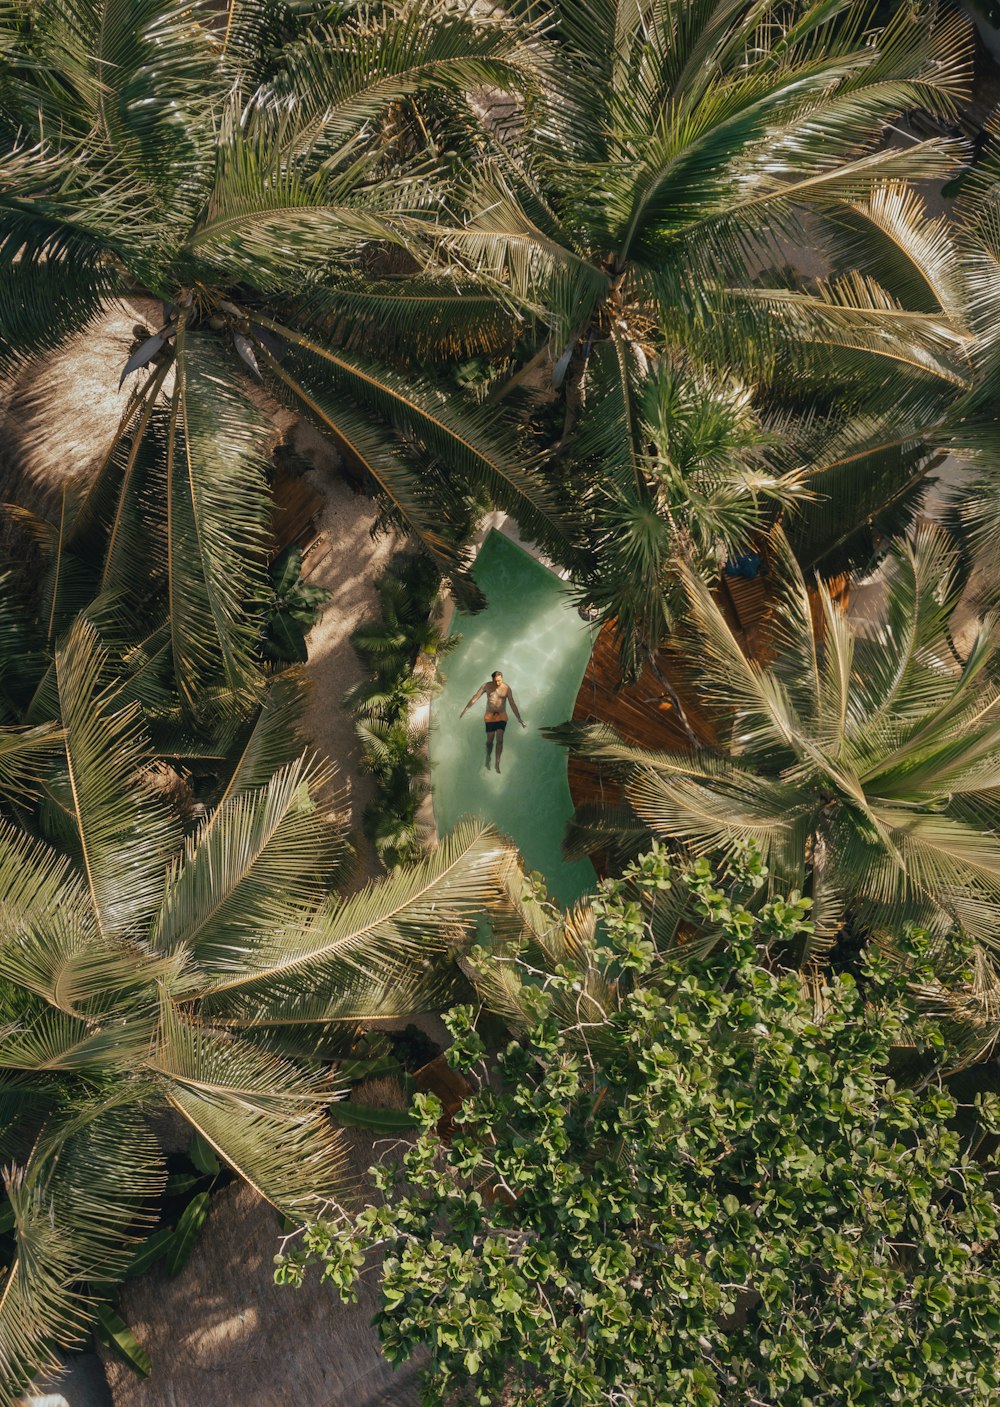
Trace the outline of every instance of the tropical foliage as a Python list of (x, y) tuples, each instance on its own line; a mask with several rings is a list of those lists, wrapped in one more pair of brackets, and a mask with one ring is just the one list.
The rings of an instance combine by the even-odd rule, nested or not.
[[(34, 544), (0, 581), (0, 1400), (8, 1401), (92, 1324), (140, 1364), (142, 1351), (108, 1303), (116, 1281), (163, 1258), (178, 1269), (219, 1177), (240, 1176), (306, 1232), (279, 1262), (279, 1278), (299, 1281), (311, 1259), (348, 1295), (371, 1248), (384, 1252), (379, 1330), (393, 1361), (429, 1352), (425, 1400), (520, 1404), (985, 1403), (998, 1397), (997, 1197), (985, 1156), (1000, 1128), (989, 1109), (959, 1114), (934, 1072), (1000, 1034), (999, 440), (1000, 128), (991, 131), (945, 214), (928, 210), (926, 188), (964, 171), (966, 143), (891, 126), (952, 125), (971, 81), (970, 23), (943, 2), (869, 8), (853, 0), (519, 0), (507, 4), (266, 0), (13, 0), (0, 6), (0, 380), (21, 379), (133, 309), (133, 342), (115, 371), (122, 417), (95, 470), (5, 510)], [(516, 851), (482, 824), (467, 824), (427, 856), (415, 816), (424, 792), (423, 735), (409, 720), (431, 689), (413, 662), (447, 651), (430, 610), (441, 582), (477, 605), (466, 571), (474, 523), (500, 506), (568, 572), (581, 606), (616, 627), (624, 675), (635, 675), (670, 637), (671, 692), (696, 700), (709, 740), (682, 753), (642, 749), (602, 728), (566, 726), (555, 735), (614, 774), (626, 804), (576, 821), (574, 845), (640, 859), (568, 915), (522, 881)], [(269, 499), (277, 429), (291, 414), (326, 437), (355, 487), (375, 497), (374, 528), (404, 527), (417, 548), (378, 584), (382, 618), (351, 637), (368, 676), (347, 698), (378, 797), (364, 821), (389, 876), (360, 887), (331, 768), (298, 735), (306, 633), (324, 599), (293, 550), (273, 560)], [(371, 1018), (405, 1018), (470, 990), (452, 961), (487, 911), (497, 944), (469, 969), (481, 1006), (453, 1008), (451, 1059), (477, 1086), (443, 1141), (436, 1102), (422, 1100), (417, 1141), (379, 1176), (380, 1205), (352, 1209), (338, 1124), (372, 1125), (372, 1111), (343, 1098), (382, 1040), (358, 1029)], [(769, 610), (753, 656), (711, 589), (729, 558), (766, 556)], [(170, 1198), (163, 1115), (191, 1126), (194, 1197), (154, 1230)], [(946, 455), (955, 543), (915, 516)], [(850, 616), (815, 574), (866, 573), (886, 560)]]
[[(900, 1030), (899, 994), (876, 968), (866, 972), (866, 995), (845, 975), (813, 993), (760, 958), (761, 942), (793, 946), (808, 921), (808, 900), (774, 898), (756, 915), (732, 900), (706, 866), (692, 874), (674, 871), (660, 852), (568, 917), (528, 896), (522, 943), (477, 958), (484, 1000), (514, 1020), (518, 1037), (501, 1054), (493, 1080), (481, 1077), (484, 1050), (471, 1006), (452, 1011), (450, 1059), (478, 1086), (457, 1115), (449, 1143), (435, 1132), (441, 1104), (422, 1100), (423, 1133), (401, 1161), (377, 1170), (384, 1197), (347, 1227), (315, 1227), (279, 1259), (279, 1278), (300, 1282), (311, 1259), (347, 1295), (372, 1243), (385, 1250), (378, 1328), (390, 1360), (428, 1353), (423, 1401), (591, 1406), (621, 1402), (719, 1407), (752, 1401), (830, 1407), (888, 1401), (938, 1405), (993, 1402), (998, 1388), (997, 1231), (1000, 1224), (996, 1179), (965, 1151), (994, 1126), (991, 1116), (958, 1134), (955, 1100), (932, 1081), (921, 1093), (898, 1087), (887, 1072), (891, 1043)], [(694, 963), (659, 946), (655, 916), (663, 899), (728, 937), (715, 960)]]
[(57, 649), (53, 668), (59, 727), (43, 734), (51, 765), (27, 764), (39, 731), (4, 730), (4, 781), (15, 778), (54, 837), (48, 842), (9, 820), (0, 820), (0, 1101), (7, 1196), (13, 1215), (0, 1299), (0, 1380), (7, 1400), (88, 1325), (95, 1304), (85, 1282), (111, 1283), (122, 1274), (164, 1181), (164, 1161), (150, 1118), (166, 1108), (185, 1119), (217, 1156), (285, 1214), (300, 1220), (347, 1194), (333, 1114), (347, 1087), (330, 1059), (347, 1054), (358, 1022), (373, 1015), (407, 1015), (435, 1002), (448, 987), (448, 966), (433, 961), (458, 943), (471, 920), (501, 894), (503, 876), (517, 855), (482, 826), (462, 828), (427, 861), (340, 899), (333, 885), (349, 858), (330, 790), (330, 767), (301, 749), (295, 735), (295, 682), (280, 679), (229, 772), (221, 798), (188, 837), (152, 785), (150, 753), (137, 705), (126, 701), (91, 626), (81, 621)]
[(369, 344), (456, 348), (497, 342), (493, 301), (447, 270), (418, 271), (405, 227), (438, 202), (437, 163), (413, 95), (421, 93), (452, 118), (458, 141), (472, 88), (521, 89), (534, 71), (533, 27), (433, 5), (335, 10), (284, 47), (265, 77), (259, 72), (270, 7), (235, 3), (221, 17), (216, 6), (165, 0), (77, 0), (62, 6), (16, 5), (0, 16), (0, 128), (7, 148), (0, 171), (0, 315), (5, 363), (60, 345), (125, 296), (150, 309), (122, 375), (131, 387), (117, 435), (92, 483), (67, 488), (58, 518), (49, 528), (60, 591), (54, 611), (79, 609), (71, 587), (82, 572), (99, 591), (128, 593), (165, 623), (175, 684), (189, 711), (202, 709), (213, 688), (243, 704), (255, 681), (255, 615), (265, 591), (262, 552), (267, 526), (266, 459), (273, 433), (255, 380), (318, 426), (444, 567), (455, 568), (470, 486), (512, 510), (531, 532), (557, 531), (547, 498), (512, 434), (488, 426), (483, 409), (449, 399), (418, 373), (374, 362)]
[[(810, 561), (869, 546), (871, 522), (894, 526), (913, 504), (950, 423), (961, 421), (967, 453), (989, 395), (989, 338), (978, 300), (995, 264), (986, 221), (971, 222), (965, 254), (906, 182), (944, 177), (960, 163), (963, 148), (945, 138), (887, 145), (885, 123), (917, 106), (949, 121), (966, 86), (967, 25), (946, 10), (900, 11), (882, 31), (854, 4), (567, 1), (532, 7), (350, 6), (301, 19), (270, 6), (181, 6), (174, 0), (75, 0), (57, 11), (25, 3), (0, 20), (0, 120), (10, 148), (0, 180), (0, 302), (6, 362), (61, 344), (124, 294), (148, 309), (126, 369), (133, 382), (118, 434), (93, 484), (69, 491), (47, 534), (65, 609), (79, 609), (72, 585), (123, 593), (142, 562), (144, 609), (166, 625), (172, 673), (189, 713), (213, 697), (239, 709), (254, 691), (271, 423), (255, 380), (317, 426), (446, 572), (461, 571), (461, 537), (482, 501), (498, 503), (576, 572), (586, 599), (620, 620), (627, 666), (659, 641), (672, 616), (666, 562), (692, 544), (717, 559), (775, 513), (800, 504), (801, 553)], [(543, 367), (558, 390), (562, 424), (544, 473), (515, 416), (496, 416), (512, 388), (534, 386)], [(435, 361), (472, 354), (523, 364), (484, 406), (433, 371)], [(808, 249), (819, 273), (791, 268)]]
[(290, 664), (308, 662), (307, 634), (317, 621), (330, 595), (326, 589), (306, 583), (302, 578), (303, 555), (300, 547), (292, 546), (281, 553), (271, 564), (269, 572), (272, 595), (267, 607), (265, 629), (262, 650), (267, 657), (278, 663)]
[(870, 550), (869, 522), (897, 525), (929, 472), (933, 437), (974, 377), (965, 354), (972, 293), (946, 220), (930, 216), (907, 181), (942, 176), (961, 159), (961, 146), (946, 140), (885, 142), (885, 124), (916, 106), (947, 120), (965, 87), (970, 53), (964, 21), (944, 9), (900, 7), (884, 30), (867, 30), (868, 11), (850, 4), (614, 3), (610, 0), (555, 0), (551, 68), (523, 127), (509, 123), (498, 134), (491, 160), (476, 164), (462, 202), (471, 215), (439, 233), (440, 245), (469, 272), (511, 294), (535, 317), (537, 353), (514, 379), (528, 385), (543, 365), (563, 388), (564, 415), (556, 453), (583, 511), (585, 547), (577, 576), (586, 597), (619, 622), (625, 667), (635, 669), (642, 649), (659, 644), (672, 615), (661, 585), (671, 557), (710, 538), (716, 561), (759, 520), (811, 495), (825, 507), (800, 514), (803, 553), (810, 564), (836, 552)]
[(414, 707), (426, 702), (440, 682), (431, 671), (417, 667), (422, 656), (436, 664), (457, 642), (457, 637), (442, 637), (433, 620), (440, 582), (436, 571), (429, 559), (408, 555), (398, 558), (376, 585), (382, 620), (365, 625), (352, 634), (352, 644), (369, 677), (349, 691), (344, 702), (355, 712), (362, 764), (375, 781), (378, 797), (365, 811), (365, 828), (381, 860), (388, 866), (419, 857), (425, 845), (416, 816), (427, 791), (426, 729), (413, 722)]
[[(999, 639), (992, 616), (975, 624), (963, 656), (952, 636), (958, 593), (955, 553), (940, 529), (924, 528), (894, 549), (883, 576), (884, 597), (872, 619), (845, 614), (823, 586), (812, 593), (780, 533), (772, 537), (774, 608), (764, 661), (751, 659), (718, 602), (692, 571), (683, 571), (690, 613), (690, 651), (699, 664), (691, 686), (715, 722), (716, 743), (683, 753), (642, 751), (597, 725), (555, 730), (584, 755), (609, 764), (622, 773), (634, 831), (669, 837), (701, 851), (729, 852), (753, 842), (781, 885), (792, 885), (812, 895), (817, 938), (827, 945), (844, 930), (896, 935), (907, 922), (916, 922), (943, 940), (957, 928), (979, 944), (976, 978), (983, 1015), (995, 1019), (997, 905), (1000, 898), (1000, 846), (997, 841), (1000, 692), (994, 679)], [(587, 844), (588, 822), (582, 817), (579, 839)]]

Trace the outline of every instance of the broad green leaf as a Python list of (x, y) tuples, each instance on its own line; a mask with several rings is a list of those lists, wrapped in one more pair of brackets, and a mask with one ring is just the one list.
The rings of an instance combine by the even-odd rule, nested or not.
[(168, 1276), (175, 1277), (185, 1265), (203, 1228), (209, 1212), (211, 1193), (207, 1190), (198, 1193), (191, 1199), (178, 1220), (166, 1253), (166, 1272)]
[(108, 1305), (102, 1304), (97, 1307), (97, 1335), (107, 1347), (114, 1348), (128, 1364), (139, 1376), (144, 1378), (150, 1375), (152, 1368), (150, 1357), (137, 1341), (130, 1327), (115, 1310)]

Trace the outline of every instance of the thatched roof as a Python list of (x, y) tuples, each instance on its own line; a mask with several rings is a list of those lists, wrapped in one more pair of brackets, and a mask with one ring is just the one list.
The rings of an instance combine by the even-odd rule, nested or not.
[[(176, 1279), (167, 1279), (161, 1267), (126, 1288), (121, 1298), (125, 1317), (154, 1362), (151, 1378), (141, 1381), (122, 1361), (106, 1356), (106, 1368), (116, 1407), (287, 1407), (414, 1407), (418, 1400), (415, 1370), (408, 1365), (397, 1372), (382, 1358), (372, 1321), (378, 1280), (371, 1273), (362, 1285), (359, 1304), (345, 1307), (333, 1289), (319, 1284), (316, 1272), (301, 1290), (273, 1284), (273, 1260), (281, 1235), (275, 1211), (246, 1187), (233, 1184), (214, 1198), (208, 1222), (187, 1264)], [(352, 1160), (359, 1175), (374, 1161), (371, 1140), (364, 1134), (351, 1132)]]

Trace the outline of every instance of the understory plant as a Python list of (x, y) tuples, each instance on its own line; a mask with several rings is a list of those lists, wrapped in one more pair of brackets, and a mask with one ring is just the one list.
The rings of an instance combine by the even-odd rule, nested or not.
[[(449, 1060), (475, 1087), (442, 1138), (438, 1100), (418, 1098), (422, 1129), (415, 1143), (374, 1171), (380, 1199), (351, 1222), (314, 1226), (279, 1257), (277, 1278), (299, 1284), (311, 1262), (348, 1298), (373, 1246), (382, 1253), (378, 1333), (392, 1362), (425, 1355), (422, 1401), (429, 1407), (460, 1402), (509, 1407), (680, 1407), (730, 1407), (779, 1402), (785, 1407), (991, 1404), (1000, 1389), (1000, 1203), (994, 1158), (996, 1111), (988, 1102), (961, 1113), (933, 1072), (940, 1037), (931, 1025), (910, 1020), (902, 992), (884, 967), (810, 984), (775, 961), (809, 927), (809, 902), (794, 894), (773, 898), (752, 914), (706, 863), (678, 871), (662, 850), (646, 856), (620, 881), (602, 882), (596, 899), (563, 916), (531, 894), (522, 899), (520, 940), (474, 956), (482, 1002), (507, 1018), (513, 1037), (491, 1063), (471, 1005), (451, 1011)], [(890, 1054), (904, 1023), (923, 1079), (912, 1089), (890, 1077)], [(676, 941), (678, 917), (690, 932), (713, 929), (726, 938), (708, 957), (691, 959)], [(757, 861), (736, 880), (748, 889), (766, 876)]]
[(364, 813), (365, 830), (386, 867), (417, 858), (424, 849), (416, 814), (427, 792), (426, 730), (410, 721), (413, 706), (427, 700), (438, 686), (434, 674), (417, 663), (435, 662), (453, 648), (457, 637), (443, 637), (432, 620), (441, 579), (432, 561), (419, 555), (400, 555), (376, 584), (382, 619), (362, 627), (352, 634), (352, 644), (370, 677), (348, 692), (345, 702), (355, 713), (363, 767), (374, 777), (378, 795)]
[(331, 595), (327, 589), (306, 583), (302, 578), (303, 556), (300, 548), (293, 545), (280, 554), (269, 567), (271, 595), (266, 610), (262, 651), (267, 658), (279, 664), (305, 663), (308, 658), (307, 635)]

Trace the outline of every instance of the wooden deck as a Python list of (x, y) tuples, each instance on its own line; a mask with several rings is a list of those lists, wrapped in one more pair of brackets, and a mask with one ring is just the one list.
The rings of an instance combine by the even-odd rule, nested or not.
[[(691, 748), (691, 733), (700, 744), (712, 744), (716, 726), (699, 700), (696, 685), (697, 663), (680, 645), (663, 648), (633, 684), (623, 684), (620, 672), (615, 622), (608, 623), (599, 634), (577, 698), (573, 716), (574, 723), (600, 722), (614, 729), (624, 740), (646, 749), (683, 752)], [(752, 580), (722, 576), (715, 596), (750, 658), (765, 659), (768, 652), (768, 625), (773, 587), (766, 571)], [(622, 794), (615, 781), (595, 764), (571, 754), (568, 765), (569, 784), (574, 807), (621, 804)], [(826, 584), (836, 600), (846, 608), (849, 584), (845, 576)], [(818, 629), (821, 619), (817, 610), (813, 613)], [(679, 716), (678, 702), (688, 727)]]
[[(623, 685), (620, 672), (616, 624), (610, 621), (599, 633), (572, 713), (574, 723), (605, 723), (627, 741), (652, 750), (686, 751), (691, 743), (674, 701), (678, 699), (689, 725), (701, 741), (710, 742), (711, 733), (707, 718), (692, 706), (689, 682), (684, 679), (683, 663), (674, 651), (660, 650), (655, 663), (647, 663), (634, 683)], [(623, 801), (620, 788), (598, 765), (571, 753), (568, 762), (569, 786), (575, 808), (595, 804), (615, 806)]]
[(273, 481), (271, 522), (272, 556), (277, 557), (290, 546), (297, 545), (305, 552), (319, 537), (317, 517), (325, 501), (324, 496), (305, 475), (292, 476), (277, 473)]

